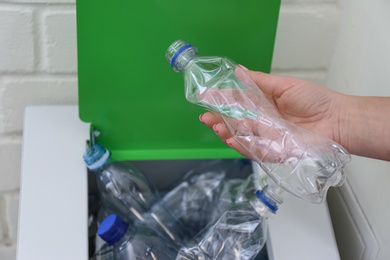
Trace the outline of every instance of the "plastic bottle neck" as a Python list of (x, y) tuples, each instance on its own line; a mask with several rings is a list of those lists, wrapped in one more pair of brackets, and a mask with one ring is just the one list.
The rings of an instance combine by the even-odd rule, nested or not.
[(110, 157), (110, 151), (105, 148), (101, 145), (97, 144), (98, 145), (94, 145), (87, 150), (83, 156), (85, 162), (88, 169), (92, 171), (97, 171), (103, 167), (108, 161)]
[(166, 58), (167, 60), (170, 64), (174, 71), (182, 71), (196, 55), (197, 51), (196, 47), (181, 40), (178, 40), (173, 43), (168, 49), (166, 53)]
[(135, 230), (133, 228), (129, 227), (127, 231), (113, 244), (113, 246), (119, 248), (123, 248), (125, 244), (130, 243), (133, 239), (135, 235)]
[(263, 179), (262, 184), (263, 184), (255, 193), (253, 197), (250, 202), (252, 206), (262, 217), (267, 218), (277, 212), (279, 207), (283, 202), (281, 195), (283, 193), (283, 189), (278, 186), (271, 178), (267, 176)]

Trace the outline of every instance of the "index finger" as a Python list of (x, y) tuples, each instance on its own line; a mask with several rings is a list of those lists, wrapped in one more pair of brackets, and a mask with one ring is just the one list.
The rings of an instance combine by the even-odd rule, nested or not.
[(265, 94), (269, 94), (278, 97), (280, 97), (284, 91), (286, 91), (289, 87), (286, 81), (287, 78), (283, 76), (280, 76), (269, 74), (262, 72), (247, 70), (249, 71), (246, 71), (247, 74), (252, 80)]

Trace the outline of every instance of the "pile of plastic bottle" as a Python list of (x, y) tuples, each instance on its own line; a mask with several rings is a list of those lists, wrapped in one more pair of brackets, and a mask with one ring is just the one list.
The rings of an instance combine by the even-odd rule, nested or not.
[(98, 191), (89, 196), (90, 259), (170, 259), (267, 259), (265, 245), (267, 224), (264, 218), (254, 208), (252, 201), (260, 181), (247, 170), (251, 167), (250, 161), (245, 159), (217, 160), (209, 160), (187, 171), (180, 180), (175, 183), (169, 191), (159, 192), (155, 187), (155, 183), (147, 178), (143, 172), (130, 162), (126, 161), (110, 161), (110, 152), (101, 145), (93, 145), (84, 155), (84, 159), (90, 171), (95, 177)]

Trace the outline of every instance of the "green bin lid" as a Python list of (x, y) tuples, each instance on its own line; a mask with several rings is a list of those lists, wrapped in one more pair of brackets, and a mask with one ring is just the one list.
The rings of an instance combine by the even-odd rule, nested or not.
[(280, 0), (200, 0), (196, 1), (166, 0), (135, 1), (131, 0), (76, 0), (77, 18), (78, 63), (79, 93), (79, 115), (82, 120), (89, 123), (101, 133), (95, 141), (106, 146), (116, 159), (142, 160), (147, 159), (185, 159), (230, 158), (239, 157), (238, 153), (223, 144), (215, 134), (198, 120), (198, 116), (205, 111), (186, 101), (184, 94), (184, 82), (181, 74), (175, 73), (165, 59), (165, 51), (174, 40), (182, 39), (198, 47), (199, 54), (206, 55), (226, 56), (251, 69), (270, 72), (271, 63), (280, 4)]

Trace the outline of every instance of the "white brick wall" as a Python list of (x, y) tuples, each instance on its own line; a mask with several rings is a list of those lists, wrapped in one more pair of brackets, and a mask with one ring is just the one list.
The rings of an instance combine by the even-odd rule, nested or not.
[[(18, 208), (19, 200), (20, 163), (21, 153), (24, 109), (26, 105), (53, 104), (77, 104), (76, 20), (74, 0), (2, 0), (0, 4), (0, 259), (4, 260), (15, 259)], [(323, 83), (326, 75), (327, 69), (333, 49), (339, 11), (338, 0), (283, 0), (275, 50), (273, 72), (279, 74), (292, 75), (316, 82)]]
[(75, 58), (77, 54), (76, 39), (76, 29), (75, 10), (49, 10), (43, 13), (44, 33), (44, 67), (47, 71), (54, 72), (68, 72), (73, 73), (77, 72), (77, 63)]
[(33, 37), (33, 10), (30, 8), (25, 8), (17, 6), (13, 7), (6, 6), (0, 10), (0, 55), (1, 59), (0, 66), (0, 72), (32, 72), (34, 68), (34, 42), (32, 41)]
[(61, 75), (55, 76), (41, 75), (39, 76), (32, 76), (4, 77), (0, 80), (1, 83), (2, 93), (0, 97), (0, 102), (1, 106), (0, 110), (2, 117), (5, 117), (0, 126), (0, 133), (4, 134), (11, 133), (18, 133), (22, 132), (24, 107), (27, 105), (54, 104), (73, 104), (77, 103), (77, 79), (76, 75)]
[(0, 2), (0, 260), (11, 260), (16, 258), (16, 248), (19, 205), (19, 192), (23, 120), (24, 109), (26, 105), (55, 104), (77, 104), (76, 24), (74, 0), (11, 0)]

